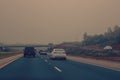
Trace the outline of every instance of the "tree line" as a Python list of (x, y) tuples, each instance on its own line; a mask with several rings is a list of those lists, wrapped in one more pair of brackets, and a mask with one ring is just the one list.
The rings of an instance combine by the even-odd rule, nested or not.
[(112, 46), (113, 45), (120, 44), (120, 26), (116, 25), (113, 29), (109, 28), (106, 30), (108, 31), (102, 34), (96, 35), (98, 34), (92, 35), (88, 35), (88, 33), (86, 32), (84, 33), (83, 38), (82, 44), (83, 46), (92, 45), (97, 45), (95, 44), (104, 45), (111, 45)]

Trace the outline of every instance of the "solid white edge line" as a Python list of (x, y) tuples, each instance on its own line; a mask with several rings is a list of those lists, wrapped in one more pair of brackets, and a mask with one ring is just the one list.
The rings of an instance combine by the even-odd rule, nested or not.
[(61, 70), (57, 67), (56, 66), (54, 67), (57, 71), (62, 72), (62, 70)]

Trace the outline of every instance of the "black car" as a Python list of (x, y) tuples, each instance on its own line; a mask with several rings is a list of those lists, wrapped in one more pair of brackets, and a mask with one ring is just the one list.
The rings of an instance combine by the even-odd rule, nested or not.
[(25, 47), (24, 52), (24, 57), (35, 57), (36, 53), (36, 51), (34, 47)]

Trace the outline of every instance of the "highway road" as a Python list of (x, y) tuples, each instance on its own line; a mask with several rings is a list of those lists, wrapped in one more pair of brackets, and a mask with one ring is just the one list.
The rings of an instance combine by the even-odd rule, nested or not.
[(120, 80), (120, 71), (116, 71), (108, 69), (101, 67), (96, 66), (83, 63), (76, 62), (69, 60), (50, 60), (48, 56), (41, 55), (37, 55), (36, 58), (25, 58), (23, 57), (15, 61), (1, 69), (0, 70), (0, 80)]

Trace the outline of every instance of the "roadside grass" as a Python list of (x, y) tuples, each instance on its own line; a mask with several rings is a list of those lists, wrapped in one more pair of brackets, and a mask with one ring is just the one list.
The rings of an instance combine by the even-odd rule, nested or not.
[(6, 58), (12, 56), (23, 53), (21, 52), (0, 52), (0, 59)]

